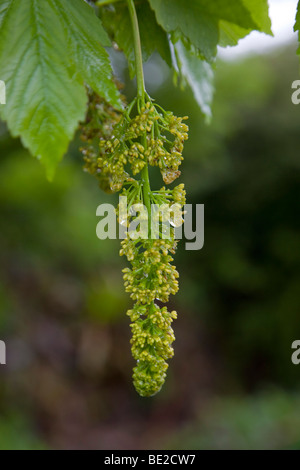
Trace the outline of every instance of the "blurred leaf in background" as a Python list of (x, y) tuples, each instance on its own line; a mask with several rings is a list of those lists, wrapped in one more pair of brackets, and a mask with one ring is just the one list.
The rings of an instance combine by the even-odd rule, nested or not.
[(221, 399), (213, 399), (205, 413), (199, 420), (199, 424), (191, 426), (175, 438), (174, 442), (170, 441), (170, 448), (217, 450), (282, 450), (290, 448), (299, 449), (300, 445), (299, 433), (300, 423), (300, 414), (299, 409), (300, 401), (298, 393), (289, 395), (280, 390), (270, 390), (263, 393), (249, 397), (234, 397)]
[(24, 422), (17, 417), (10, 416), (5, 419), (1, 420), (0, 427), (0, 433), (1, 437), (0, 444), (0, 450), (45, 450), (46, 446), (34, 436), (33, 432), (29, 430), (30, 428), (27, 423)]

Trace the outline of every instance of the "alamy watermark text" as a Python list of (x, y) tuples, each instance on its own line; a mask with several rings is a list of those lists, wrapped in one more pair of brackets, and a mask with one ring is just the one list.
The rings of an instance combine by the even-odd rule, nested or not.
[(97, 225), (96, 232), (97, 236), (100, 240), (109, 239), (124, 239), (128, 236), (132, 239), (170, 239), (173, 231), (175, 239), (179, 240), (184, 237), (186, 239), (185, 248), (188, 250), (199, 250), (203, 248), (204, 244), (204, 204), (196, 204), (194, 208), (192, 204), (186, 204), (182, 206), (176, 202), (172, 205), (166, 204), (159, 205), (155, 204), (151, 204), (151, 214), (148, 210), (142, 203), (133, 204), (128, 208), (127, 196), (120, 196), (119, 201), (118, 218), (113, 204), (102, 204), (97, 207), (96, 215), (101, 218)]
[(0, 365), (5, 365), (6, 363), (6, 347), (5, 342), (0, 340)]
[(2, 105), (6, 104), (6, 89), (5, 82), (1, 80), (0, 81), (0, 105)]

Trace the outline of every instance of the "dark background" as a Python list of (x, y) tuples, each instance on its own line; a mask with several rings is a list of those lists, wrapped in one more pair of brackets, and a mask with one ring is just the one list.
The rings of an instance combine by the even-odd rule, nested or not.
[[(291, 103), (291, 83), (299, 77), (295, 44), (282, 50), (232, 63), (218, 62), (212, 124), (207, 127), (190, 93), (175, 89), (167, 69), (156, 57), (147, 65), (148, 89), (162, 106), (180, 115), (189, 115), (190, 139), (186, 146), (181, 182), (185, 182), (189, 203), (205, 203), (205, 247), (200, 251), (185, 251), (183, 242), (175, 259), (180, 275), (180, 292), (170, 303), (180, 314), (175, 324), (175, 356), (170, 362), (167, 381), (162, 391), (154, 398), (140, 398), (132, 387), (129, 319), (124, 315), (131, 302), (124, 292), (121, 269), (127, 264), (118, 256), (119, 241), (99, 241), (96, 237), (96, 208), (100, 203), (116, 201), (116, 197), (103, 194), (91, 176), (83, 172), (78, 139), (72, 144), (68, 155), (59, 167), (54, 182), (48, 184), (42, 167), (7, 132), (3, 124), (0, 128), (0, 337), (7, 345), (7, 366), (0, 366), (0, 449), (60, 448), (65, 449), (210, 449), (300, 448), (300, 368), (291, 363), (291, 343), (300, 337), (300, 245), (299, 230), (300, 108)], [(133, 84), (127, 83), (127, 93), (133, 95)], [(120, 74), (123, 65), (116, 59)]]

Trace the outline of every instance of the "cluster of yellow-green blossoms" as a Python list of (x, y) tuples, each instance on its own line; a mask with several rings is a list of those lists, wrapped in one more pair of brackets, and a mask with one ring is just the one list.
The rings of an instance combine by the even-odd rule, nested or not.
[(128, 237), (121, 242), (122, 248), (119, 255), (126, 255), (127, 259), (131, 262), (132, 268), (126, 268), (123, 270), (124, 276), (124, 281), (126, 292), (130, 293), (132, 299), (143, 304), (150, 303), (156, 299), (166, 303), (169, 299), (170, 294), (175, 294), (178, 290), (178, 273), (175, 268), (171, 263), (173, 259), (168, 252), (175, 253), (177, 241), (160, 239), (154, 240), (132, 240)]
[(175, 339), (171, 324), (173, 320), (177, 318), (177, 314), (175, 311), (169, 312), (166, 307), (161, 308), (153, 302), (149, 305), (144, 305), (137, 303), (132, 310), (127, 312), (131, 319), (132, 337), (132, 355), (137, 361), (137, 365), (134, 369), (133, 378), (135, 388), (139, 392), (141, 396), (151, 396), (157, 393), (161, 389), (166, 377), (166, 371), (168, 367), (167, 360), (174, 356), (174, 351), (171, 345)]
[(182, 207), (186, 202), (186, 192), (184, 188), (184, 184), (181, 183), (173, 189), (172, 193), (174, 202), (180, 204)]
[[(184, 142), (188, 137), (188, 126), (183, 122), (187, 117), (181, 118), (174, 116), (172, 112), (167, 112), (155, 104), (149, 99), (143, 107), (137, 107), (135, 99), (123, 114), (117, 113), (113, 116), (114, 126), (110, 125), (104, 134), (95, 133), (98, 138), (98, 149), (94, 145), (95, 141), (93, 133), (92, 145), (82, 149), (85, 157), (85, 168), (93, 174), (108, 181), (112, 192), (116, 192), (122, 189), (124, 182), (130, 180), (129, 172), (136, 176), (147, 164), (159, 167), (165, 184), (171, 184), (180, 174), (179, 167), (182, 161), (182, 154)], [(90, 122), (88, 128), (91, 133), (91, 126), (104, 117), (101, 109), (93, 104), (90, 111), (97, 115), (98, 111), (102, 114)], [(137, 113), (132, 119), (131, 114), (136, 107)], [(84, 140), (90, 141), (84, 135)]]
[[(175, 227), (181, 226), (186, 194), (182, 183), (170, 190), (164, 186), (158, 190), (151, 190), (144, 174), (148, 165), (157, 166), (160, 170), (165, 185), (171, 184), (180, 174), (179, 168), (183, 159), (182, 155), (184, 143), (188, 136), (188, 128), (184, 121), (188, 118), (179, 118), (164, 110), (146, 95), (145, 101), (136, 98), (122, 113), (115, 111), (92, 93), (86, 122), (82, 127), (83, 152), (86, 170), (97, 177), (101, 188), (109, 192), (122, 191), (122, 200), (117, 208), (118, 222), (128, 229), (132, 220), (130, 209), (134, 204), (141, 204), (147, 210), (140, 216), (140, 220), (148, 219), (148, 226), (145, 237), (139, 231), (134, 237), (130, 237), (130, 230), (122, 243), (120, 254), (126, 256), (131, 265), (123, 270), (125, 289), (135, 302), (133, 308), (127, 312), (131, 319), (132, 339), (132, 354), (137, 363), (133, 373), (134, 386), (141, 396), (152, 396), (160, 390), (166, 378), (167, 362), (174, 354), (172, 344), (175, 338), (171, 325), (177, 315), (175, 311), (169, 312), (166, 306), (160, 307), (159, 302), (166, 303), (178, 290), (178, 273), (172, 263), (177, 244), (175, 237)], [(155, 234), (150, 233), (152, 229), (152, 222), (155, 222)], [(150, 204), (155, 210), (148, 209)]]
[(177, 241), (171, 240), (131, 240), (128, 236), (122, 243), (121, 255), (125, 255), (133, 267), (123, 269), (126, 290), (136, 302), (132, 310), (127, 313), (131, 319), (132, 337), (131, 341), (132, 347), (132, 354), (138, 363), (134, 370), (133, 378), (135, 388), (141, 396), (152, 396), (160, 390), (165, 380), (168, 365), (166, 361), (175, 354), (171, 345), (175, 339), (171, 324), (177, 316), (176, 311), (168, 312), (166, 307), (160, 308), (154, 301), (168, 302), (170, 294), (175, 294), (178, 289), (178, 274), (172, 263), (173, 259), (169, 253), (175, 253)]
[(121, 112), (117, 111), (104, 100), (92, 91), (87, 94), (89, 95), (88, 109), (85, 122), (81, 124), (80, 129), (81, 132), (80, 137), (83, 143), (81, 149), (85, 163), (84, 169), (97, 178), (100, 188), (107, 192), (114, 192), (117, 188), (121, 189), (120, 179), (123, 185), (124, 178), (120, 178), (118, 170), (119, 166), (116, 161), (116, 171), (110, 172), (104, 164), (102, 169), (99, 163), (99, 158), (101, 153), (100, 142), (109, 140), (113, 134), (115, 128), (121, 120), (123, 115)]
[(187, 117), (181, 118), (175, 116), (169, 112), (165, 112), (163, 116), (161, 115), (158, 121), (161, 128), (171, 134), (171, 142), (163, 132), (157, 137), (148, 136), (147, 148), (147, 152), (146, 152), (149, 163), (153, 166), (159, 166), (163, 179), (166, 184), (172, 183), (180, 174), (179, 167), (183, 159), (182, 154), (184, 145), (184, 141), (188, 139), (188, 126), (183, 121), (187, 119)]

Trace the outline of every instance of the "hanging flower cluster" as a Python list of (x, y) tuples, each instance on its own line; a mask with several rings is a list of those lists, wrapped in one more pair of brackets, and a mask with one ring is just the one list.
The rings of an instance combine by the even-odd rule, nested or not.
[[(174, 227), (182, 223), (182, 207), (185, 203), (185, 194), (184, 185), (180, 184), (172, 189), (162, 188), (153, 192), (146, 185), (144, 172), (149, 165), (159, 167), (165, 185), (170, 184), (180, 175), (179, 167), (183, 159), (182, 154), (184, 142), (188, 137), (188, 127), (184, 122), (187, 118), (179, 118), (164, 110), (147, 96), (143, 104), (137, 98), (127, 107), (124, 113), (117, 113), (93, 95), (90, 103), (87, 122), (83, 127), (82, 140), (86, 143), (82, 150), (85, 161), (85, 169), (98, 178), (101, 187), (112, 192), (120, 191), (123, 187), (122, 196), (126, 196), (128, 211), (135, 204), (143, 204), (147, 209), (146, 216), (149, 225), (147, 236), (132, 237), (129, 231), (126, 239), (122, 241), (120, 255), (125, 255), (132, 266), (123, 269), (125, 289), (136, 303), (127, 313), (131, 320), (132, 338), (132, 354), (137, 363), (133, 375), (134, 386), (141, 396), (152, 396), (160, 390), (165, 380), (168, 365), (166, 361), (174, 355), (172, 344), (175, 338), (171, 325), (177, 315), (175, 311), (169, 312), (166, 306), (161, 307), (159, 303), (168, 303), (170, 294), (174, 295), (178, 290), (178, 273), (172, 263), (177, 244)], [(119, 204), (117, 211), (120, 225), (125, 224), (127, 228), (131, 219), (130, 215), (123, 220), (121, 216), (123, 209)], [(151, 216), (158, 223), (155, 235), (151, 232)], [(179, 210), (170, 225), (170, 215), (176, 205)], [(165, 207), (164, 211), (150, 211), (149, 204), (156, 208)]]

